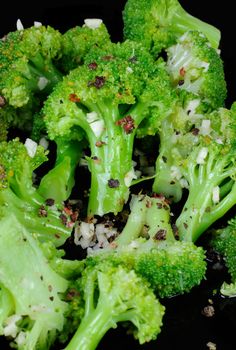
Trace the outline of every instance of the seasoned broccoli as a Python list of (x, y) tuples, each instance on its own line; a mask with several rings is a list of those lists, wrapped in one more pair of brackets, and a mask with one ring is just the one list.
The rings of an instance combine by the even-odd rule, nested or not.
[(193, 147), (185, 159), (181, 159), (177, 165), (179, 170), (188, 184), (188, 197), (176, 222), (181, 240), (195, 242), (201, 235), (205, 231), (216, 221), (225, 215), (226, 212), (236, 204), (236, 192), (235, 177), (236, 173), (235, 160), (235, 109), (236, 105), (234, 103), (230, 110), (225, 108), (218, 109), (205, 116), (204, 124), (197, 134), (195, 147)]
[(117, 327), (117, 323), (125, 323), (128, 328), (129, 333), (133, 333), (134, 337), (142, 344), (155, 339), (160, 332), (162, 324), (162, 319), (165, 309), (160, 303), (147, 283), (141, 278), (136, 275), (134, 271), (121, 266), (116, 266), (107, 261), (101, 262), (95, 265), (87, 266), (82, 273), (82, 290), (85, 303), (85, 312), (81, 322), (77, 330), (67, 346), (66, 345), (65, 350), (95, 350), (98, 344), (108, 330)]
[(48, 159), (45, 152), (43, 146), (39, 146), (28, 139), (24, 145), (18, 138), (10, 141), (5, 141), (0, 143), (0, 218), (13, 213), (20, 222), (33, 234), (39, 237), (43, 241), (48, 240), (52, 240), (56, 246), (62, 245), (70, 235), (73, 227), (73, 223), (67, 214), (62, 202), (57, 202), (52, 198), (46, 198), (40, 195), (33, 183), (33, 172)]
[(231, 283), (224, 282), (220, 290), (222, 295), (232, 297), (236, 297), (236, 217), (230, 219), (225, 227), (216, 230), (212, 230), (211, 233), (210, 246), (219, 253), (223, 256), (226, 265), (231, 278)]
[(178, 39), (176, 44), (168, 48), (167, 49), (167, 68), (173, 82), (176, 87), (192, 93), (197, 97), (214, 109), (224, 106), (225, 99), (227, 94), (223, 63), (219, 53), (211, 46), (204, 34), (198, 31), (188, 31)]
[(64, 315), (67, 309), (67, 304), (59, 297), (68, 289), (68, 282), (52, 269), (43, 254), (37, 241), (31, 234), (11, 212), (7, 216), (1, 219), (0, 240), (0, 260), (1, 264), (0, 285), (0, 307), (2, 311), (0, 318), (0, 334), (10, 338), (12, 342), (11, 344), (19, 350), (30, 350), (34, 349), (43, 350), (49, 349), (64, 326), (65, 319)]
[(95, 264), (100, 261), (111, 261), (115, 264), (119, 265), (123, 265), (132, 269), (140, 276), (148, 281), (155, 292), (160, 298), (168, 297), (189, 292), (192, 288), (200, 283), (204, 277), (206, 269), (205, 255), (203, 249), (194, 245), (192, 242), (179, 242), (176, 238), (170, 222), (170, 209), (168, 203), (164, 197), (150, 197), (146, 195), (133, 195), (131, 203), (131, 210), (126, 224), (122, 231), (108, 247), (98, 250), (88, 250), (89, 254), (88, 258)]
[(94, 50), (87, 55), (83, 65), (75, 69), (57, 85), (45, 103), (43, 110), (44, 118), (50, 139), (54, 140), (59, 137), (65, 140), (77, 140), (83, 128), (90, 146), (91, 156), (87, 158), (91, 177), (91, 181), (88, 211), (89, 215), (102, 215), (109, 212), (119, 213), (129, 196), (129, 188), (136, 175), (134, 171), (132, 162), (133, 144), (137, 128), (143, 119), (151, 116), (157, 129), (162, 120), (171, 110), (174, 96), (169, 76), (162, 61), (155, 63), (149, 53), (139, 43), (127, 42), (110, 45), (108, 49), (100, 49)]
[(220, 40), (221, 34), (219, 30), (213, 26), (197, 18), (192, 16), (185, 11), (177, 0), (128, 0), (125, 5), (123, 12), (124, 32), (124, 38), (134, 40), (141, 42), (152, 52), (155, 57), (164, 49), (176, 43), (176, 40), (182, 35), (189, 30), (197, 30), (204, 33), (214, 48), (218, 48)]
[(64, 72), (67, 73), (71, 70), (82, 64), (87, 53), (92, 49), (109, 45), (110, 40), (110, 36), (104, 23), (99, 19), (86, 19), (83, 26), (78, 26), (71, 28), (65, 32), (62, 36), (62, 56), (59, 61), (59, 65)]

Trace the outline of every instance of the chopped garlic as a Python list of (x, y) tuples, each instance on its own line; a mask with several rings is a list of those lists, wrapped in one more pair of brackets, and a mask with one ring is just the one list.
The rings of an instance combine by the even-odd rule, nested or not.
[(91, 29), (95, 29), (99, 28), (102, 23), (103, 23), (102, 19), (90, 18), (89, 19), (85, 19), (84, 21), (85, 25), (86, 26)]
[(212, 200), (214, 204), (215, 204), (219, 203), (220, 199), (220, 190), (219, 186), (217, 186), (213, 188), (212, 195)]
[(42, 137), (39, 142), (39, 146), (40, 144), (46, 151), (48, 149), (49, 145), (49, 141), (44, 137)]
[(133, 69), (131, 67), (127, 67), (126, 70), (127, 73), (133, 73)]
[(199, 133), (204, 136), (209, 135), (211, 131), (211, 121), (209, 120), (202, 120), (202, 123), (199, 129), (200, 131)]
[(37, 85), (40, 91), (42, 91), (47, 85), (49, 81), (45, 77), (41, 77), (38, 79), (38, 83)]
[(205, 147), (203, 147), (199, 152), (196, 160), (197, 164), (204, 164), (205, 162), (205, 160), (208, 154), (208, 149)]
[(28, 155), (32, 158), (34, 158), (34, 157), (36, 153), (38, 144), (36, 142), (29, 138), (27, 138), (24, 144), (27, 150)]
[(191, 115), (195, 114), (195, 112), (200, 103), (200, 100), (198, 99), (193, 99), (195, 100), (191, 100), (187, 105), (186, 109), (187, 113), (191, 116)]
[(128, 172), (126, 173), (124, 178), (124, 182), (127, 187), (130, 187), (131, 184), (133, 179), (137, 179), (137, 177), (135, 173), (134, 168), (133, 168)]
[(19, 30), (24, 30), (23, 24), (22, 23), (20, 19), (17, 19), (17, 20), (16, 24), (17, 30), (21, 31)]
[(5, 324), (6, 322), (6, 325), (3, 330), (3, 333), (5, 337), (10, 336), (14, 338), (15, 338), (19, 330), (16, 324), (18, 321), (22, 319), (23, 318), (19, 315), (15, 314), (6, 319)]
[(171, 166), (171, 178), (173, 179), (180, 180), (182, 176), (180, 169), (176, 166)]
[(34, 27), (38, 28), (42, 26), (42, 23), (37, 21), (34, 21)]
[(105, 124), (104, 123), (103, 119), (99, 119), (98, 114), (95, 112), (91, 112), (86, 114), (86, 117), (95, 136), (99, 138), (101, 135), (104, 129)]

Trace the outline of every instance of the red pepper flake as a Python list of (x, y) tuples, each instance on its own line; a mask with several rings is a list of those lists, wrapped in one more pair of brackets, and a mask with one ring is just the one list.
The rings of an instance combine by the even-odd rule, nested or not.
[(193, 128), (192, 131), (191, 131), (194, 136), (197, 136), (198, 135), (200, 130), (197, 128)]
[(53, 206), (55, 204), (55, 200), (51, 198), (48, 198), (48, 200), (47, 198), (45, 202), (47, 206)]
[(66, 295), (66, 299), (68, 300), (72, 300), (76, 297), (79, 297), (80, 295), (79, 291), (74, 288), (73, 288), (69, 289), (69, 290)]
[(79, 212), (78, 211), (74, 211), (70, 216), (70, 218), (73, 223), (76, 222), (77, 218), (78, 220)]
[(65, 213), (65, 214), (70, 215), (73, 213), (72, 209), (67, 207), (64, 207), (63, 210)]
[(66, 225), (67, 223), (67, 216), (64, 214), (60, 214), (59, 218), (60, 218), (63, 224)]
[(106, 142), (104, 142), (99, 140), (99, 142), (98, 140), (95, 144), (96, 147), (103, 147), (101, 146), (106, 145)]
[(93, 86), (97, 88), (98, 89), (102, 88), (105, 83), (105, 79), (106, 81), (105, 77), (101, 76), (96, 76), (94, 81), (89, 81), (87, 85), (89, 86), (87, 87)]
[(82, 100), (75, 94), (70, 94), (69, 97), (69, 99), (71, 102), (78, 103)]
[(182, 67), (179, 72), (180, 76), (184, 77), (186, 72), (185, 68), (183, 67)]
[(118, 179), (109, 179), (108, 182), (108, 186), (111, 188), (118, 188), (120, 184)]
[(96, 62), (91, 62), (93, 63), (88, 64), (88, 68), (91, 70), (96, 70), (98, 66)]
[(0, 108), (5, 106), (6, 102), (6, 98), (5, 100), (4, 96), (0, 95)]
[(116, 125), (118, 125), (122, 126), (126, 134), (128, 134), (132, 133), (132, 132), (135, 128), (134, 122), (133, 118), (129, 115), (121, 119), (116, 122)]

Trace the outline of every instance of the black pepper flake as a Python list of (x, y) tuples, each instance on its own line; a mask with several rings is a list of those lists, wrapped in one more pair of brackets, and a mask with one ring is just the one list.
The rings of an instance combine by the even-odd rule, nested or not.
[(88, 68), (91, 70), (96, 70), (98, 66), (96, 62), (90, 62), (92, 63), (88, 64)]
[(48, 300), (53, 301), (54, 299), (54, 297), (52, 296), (48, 298), (50, 299)]
[(109, 179), (108, 182), (108, 186), (111, 188), (118, 188), (120, 184), (119, 180), (117, 179)]
[(40, 207), (38, 211), (38, 216), (41, 217), (47, 217), (48, 214), (47, 211), (43, 205), (41, 206)]
[(50, 286), (49, 284), (48, 288), (49, 292), (52, 292), (52, 288), (53, 289), (51, 284)]
[(66, 299), (68, 300), (72, 300), (76, 297), (79, 297), (80, 295), (79, 291), (74, 288), (73, 288), (69, 289), (69, 290), (66, 295)]
[(60, 218), (63, 224), (66, 225), (67, 223), (67, 216), (64, 214), (60, 214), (59, 218)]
[(60, 234), (55, 234), (55, 236), (54, 234), (55, 238), (60, 239)]
[(55, 204), (55, 200), (51, 198), (47, 198), (49, 199), (46, 199), (45, 204), (48, 206), (53, 206)]
[(153, 240), (159, 240), (157, 241), (161, 240), (165, 240), (166, 239), (167, 231), (165, 229), (162, 229), (158, 230), (156, 234), (155, 234), (153, 238), (155, 239)]
[(186, 223), (183, 224), (185, 229), (187, 229), (188, 228), (188, 224)]
[(179, 80), (178, 85), (178, 86), (182, 86), (184, 84), (184, 80)]
[(40, 275), (40, 280), (43, 281), (43, 277), (44, 276)]
[(112, 55), (106, 55), (102, 57), (102, 60), (106, 61), (110, 61), (114, 59), (114, 56)]
[(173, 180), (169, 183), (172, 185), (176, 184), (175, 183), (175, 181)]
[(137, 61), (137, 57), (135, 56), (133, 56), (129, 58), (128, 61), (132, 63), (136, 63)]
[(179, 238), (179, 232), (177, 227), (176, 224), (173, 224), (172, 227), (173, 232), (176, 239), (178, 240)]
[(97, 159), (98, 161), (98, 157), (96, 156), (92, 156), (91, 159), (96, 161)]
[(200, 130), (197, 128), (193, 128), (192, 131), (191, 131), (194, 136), (197, 136), (198, 135)]
[(163, 204), (161, 203), (157, 203), (157, 207), (158, 209), (162, 209), (163, 208)]
[(6, 102), (6, 98), (5, 100), (4, 96), (0, 95), (0, 108), (5, 106)]

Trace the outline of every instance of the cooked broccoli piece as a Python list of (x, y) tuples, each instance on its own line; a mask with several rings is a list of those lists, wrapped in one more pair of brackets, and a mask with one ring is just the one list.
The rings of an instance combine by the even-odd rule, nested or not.
[(65, 73), (66, 73), (82, 64), (87, 53), (92, 49), (99, 47), (103, 47), (109, 45), (110, 41), (110, 36), (104, 23), (102, 23), (102, 20), (96, 19), (87, 19), (82, 27), (78, 26), (71, 28), (64, 33), (62, 37), (62, 56), (59, 61), (59, 65)]
[(111, 44), (107, 50), (95, 49), (86, 56), (84, 65), (75, 69), (57, 85), (45, 103), (43, 110), (44, 118), (50, 139), (54, 140), (59, 137), (65, 140), (76, 140), (83, 129), (90, 146), (91, 156), (87, 158), (91, 177), (91, 181), (88, 211), (88, 215), (102, 215), (109, 212), (117, 213), (122, 210), (124, 204), (129, 198), (129, 187), (136, 176), (132, 164), (133, 143), (137, 128), (143, 119), (151, 115), (157, 129), (162, 119), (170, 112), (173, 101), (173, 91), (168, 74), (162, 61), (155, 62), (149, 53), (138, 43), (127, 41), (125, 43)]
[(61, 79), (62, 75), (56, 67), (54, 61), (58, 60), (61, 54), (61, 33), (49, 26), (36, 26), (8, 33), (4, 38), (0, 40), (0, 95), (6, 100), (7, 104), (17, 108), (27, 105), (32, 99), (35, 94), (46, 96)]
[(73, 223), (67, 214), (63, 203), (57, 202), (52, 198), (46, 198), (40, 195), (33, 183), (33, 174), (36, 169), (48, 159), (44, 148), (29, 140), (24, 144), (17, 139), (9, 141), (0, 142), (0, 217), (13, 213), (22, 224), (33, 234), (38, 237), (43, 241), (48, 240), (52, 240), (56, 246), (62, 245), (71, 234)]
[(192, 288), (200, 283), (204, 277), (206, 269), (205, 254), (202, 248), (196, 246), (191, 242), (179, 242), (176, 238), (170, 222), (170, 209), (165, 197), (152, 197), (145, 195), (133, 195), (130, 206), (131, 210), (126, 224), (119, 236), (111, 243), (109, 247), (98, 250), (90, 250), (88, 257), (94, 264), (101, 260), (107, 260), (119, 265), (123, 265), (132, 269), (140, 276), (148, 281), (155, 292), (160, 298), (168, 297), (189, 292)]
[(235, 176), (236, 172), (235, 161), (235, 110), (236, 105), (234, 103), (230, 110), (225, 108), (218, 109), (205, 116), (204, 125), (196, 137), (196, 145), (191, 150), (186, 159), (182, 159), (178, 165), (179, 170), (188, 184), (188, 197), (176, 222), (181, 240), (196, 242), (203, 232), (207, 230), (213, 223), (225, 215), (226, 212), (236, 204), (236, 193)]
[(89, 266), (89, 263), (82, 273), (82, 286), (83, 296), (85, 303), (85, 312), (81, 322), (77, 330), (67, 346), (66, 345), (65, 350), (94, 350), (107, 331), (112, 328), (116, 328), (118, 323), (125, 323), (128, 330), (141, 344), (155, 339), (160, 332), (162, 324), (162, 319), (165, 309), (160, 303), (147, 283), (141, 278), (136, 275), (134, 271), (121, 266), (115, 266), (107, 261), (103, 262), (102, 261), (98, 264)]
[(155, 57), (164, 49), (176, 43), (176, 40), (188, 30), (197, 30), (205, 34), (213, 48), (218, 48), (220, 40), (221, 34), (217, 28), (194, 17), (186, 12), (177, 0), (128, 0), (125, 5), (123, 12), (124, 32), (124, 38), (134, 40), (141, 42), (152, 52)]
[(0, 305), (1, 309), (0, 324), (0, 334), (10, 338), (12, 346), (20, 350), (34, 350), (32, 349), (44, 350), (49, 349), (64, 326), (65, 319), (64, 315), (67, 309), (67, 303), (60, 299), (60, 295), (65, 293), (68, 287), (68, 282), (52, 269), (43, 254), (37, 241), (25, 227), (21, 225), (14, 214), (8, 212), (7, 216), (1, 219), (0, 240), (0, 260), (1, 264), (0, 285)]
[(221, 294), (227, 296), (232, 297), (236, 297), (236, 219), (235, 217), (228, 221), (226, 226), (222, 228), (215, 230), (211, 230), (210, 246), (214, 248), (217, 252), (223, 256), (227, 268), (231, 278), (231, 283), (224, 282), (220, 290)]
[(174, 85), (178, 88), (192, 93), (206, 103), (213, 109), (219, 108), (224, 106), (225, 99), (227, 94), (223, 63), (219, 53), (211, 45), (203, 33), (196, 31), (188, 31), (178, 39), (176, 44), (168, 48), (167, 49), (167, 67)]

